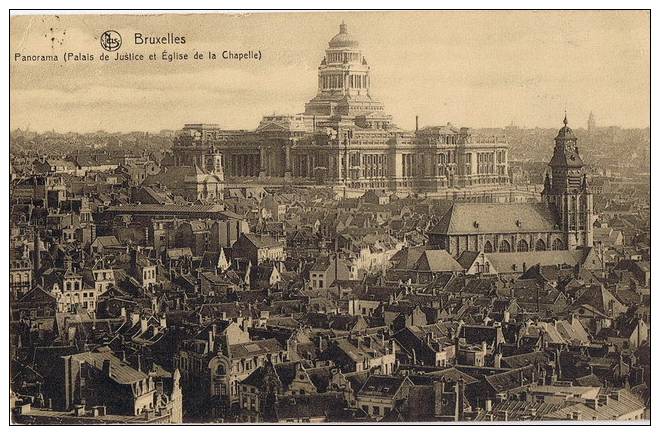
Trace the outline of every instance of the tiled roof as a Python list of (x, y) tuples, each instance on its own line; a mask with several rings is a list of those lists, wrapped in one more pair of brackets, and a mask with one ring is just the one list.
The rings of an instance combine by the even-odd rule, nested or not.
[(279, 342), (275, 339), (268, 339), (264, 340), (261, 340), (229, 346), (230, 352), (232, 359), (237, 359), (260, 355), (270, 354), (279, 352), (283, 350)]
[(514, 203), (503, 204), (477, 203), (455, 203), (441, 218), (439, 222), (430, 232), (436, 234), (501, 233), (548, 232), (557, 231), (555, 218), (547, 208), (540, 204)]
[(169, 204), (165, 205), (149, 204), (143, 204), (139, 205), (127, 204), (128, 205), (113, 206), (109, 206), (106, 211), (116, 213), (156, 213), (160, 214), (177, 213), (219, 213), (224, 212), (224, 206), (219, 204), (203, 204), (183, 205)]
[(458, 272), (463, 270), (463, 267), (445, 250), (435, 250), (425, 250), (415, 265), (415, 269), (420, 271), (441, 272)]
[(113, 354), (112, 351), (105, 351), (101, 352), (84, 352), (70, 356), (77, 361), (87, 363), (102, 371), (104, 361), (109, 360), (111, 367), (111, 378), (121, 384), (131, 384), (146, 379), (148, 376), (144, 373), (133, 368), (128, 363), (124, 362)]
[(275, 409), (278, 420), (293, 419), (325, 418), (334, 414), (340, 413), (344, 404), (343, 394), (331, 392), (326, 393), (305, 395), (287, 396), (278, 398)]
[(574, 404), (555, 411), (545, 416), (546, 419), (568, 420), (575, 412), (580, 413), (582, 421), (597, 420), (616, 420), (620, 417), (640, 410), (644, 410), (645, 406), (641, 399), (626, 389), (619, 389), (607, 393), (608, 397), (607, 402), (603, 404), (600, 399), (598, 405), (595, 410), (583, 403)]
[(406, 377), (399, 377), (380, 375), (371, 375), (365, 382), (360, 389), (358, 393), (359, 396), (367, 396), (389, 397), (389, 398), (394, 397), (406, 380)]
[(572, 251), (564, 250), (556, 251), (543, 251), (521, 252), (502, 252), (486, 253), (485, 255), (495, 270), (499, 273), (524, 272), (523, 266), (527, 268), (537, 265), (545, 266), (554, 265), (563, 265), (574, 266), (580, 262), (582, 258), (582, 252), (579, 250)]

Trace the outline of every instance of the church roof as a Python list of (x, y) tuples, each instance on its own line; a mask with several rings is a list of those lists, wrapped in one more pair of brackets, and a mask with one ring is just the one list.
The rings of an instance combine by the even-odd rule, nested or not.
[(559, 230), (555, 228), (556, 223), (554, 215), (543, 204), (519, 203), (497, 204), (485, 203), (454, 203), (450, 209), (442, 216), (438, 224), (429, 233), (450, 235), (455, 234), (488, 233), (512, 233), (535, 232), (550, 232)]

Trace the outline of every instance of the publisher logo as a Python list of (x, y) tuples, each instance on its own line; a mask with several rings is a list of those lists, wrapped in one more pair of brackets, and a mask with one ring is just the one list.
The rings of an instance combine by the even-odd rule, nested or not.
[(107, 51), (112, 52), (117, 50), (121, 47), (122, 41), (121, 35), (117, 32), (113, 30), (108, 30), (103, 33), (100, 38), (100, 42), (103, 49)]

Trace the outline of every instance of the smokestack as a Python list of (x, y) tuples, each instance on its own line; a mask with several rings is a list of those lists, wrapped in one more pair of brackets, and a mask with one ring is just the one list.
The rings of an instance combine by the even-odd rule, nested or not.
[(418, 131), (419, 131), (419, 117), (417, 114), (415, 117), (415, 130)]

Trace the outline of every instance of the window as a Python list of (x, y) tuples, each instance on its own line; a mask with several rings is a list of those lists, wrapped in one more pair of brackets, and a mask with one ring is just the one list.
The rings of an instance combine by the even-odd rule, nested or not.
[(536, 251), (544, 251), (546, 250), (546, 246), (545, 242), (541, 239), (540, 239), (536, 241), (535, 248)]

